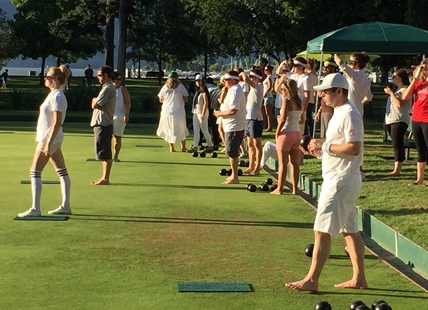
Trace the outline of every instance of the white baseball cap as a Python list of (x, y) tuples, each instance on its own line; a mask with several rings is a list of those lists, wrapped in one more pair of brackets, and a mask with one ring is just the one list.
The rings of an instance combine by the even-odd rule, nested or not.
[(196, 74), (195, 81), (202, 80), (203, 80), (203, 76), (200, 74), (198, 74), (197, 76)]
[(345, 89), (349, 89), (349, 85), (346, 79), (343, 75), (339, 73), (334, 73), (336, 74), (328, 74), (323, 80), (321, 85), (315, 86), (312, 88), (317, 91), (330, 89), (335, 87), (339, 87)]

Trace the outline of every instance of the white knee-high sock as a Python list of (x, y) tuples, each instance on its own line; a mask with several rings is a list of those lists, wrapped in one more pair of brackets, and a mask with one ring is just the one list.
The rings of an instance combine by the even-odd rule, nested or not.
[(32, 199), (33, 201), (31, 209), (35, 210), (40, 212), (40, 202), (42, 189), (42, 185), (41, 172), (36, 170), (30, 170), (30, 174), (32, 193)]
[(63, 208), (70, 208), (70, 197), (71, 181), (66, 168), (60, 168), (56, 170), (56, 171), (60, 179), (61, 190), (62, 194), (62, 204), (61, 204)]

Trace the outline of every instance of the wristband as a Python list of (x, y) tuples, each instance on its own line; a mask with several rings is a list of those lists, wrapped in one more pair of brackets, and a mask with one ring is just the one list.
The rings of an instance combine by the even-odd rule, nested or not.
[(332, 156), (336, 156), (337, 155), (330, 150), (332, 143), (328, 142), (324, 142), (322, 145), (322, 149), (323, 153), (327, 153)]

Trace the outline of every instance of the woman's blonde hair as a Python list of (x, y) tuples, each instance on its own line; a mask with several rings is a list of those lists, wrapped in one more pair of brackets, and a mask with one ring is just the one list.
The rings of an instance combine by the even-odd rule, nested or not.
[(168, 78), (165, 84), (168, 87), (166, 88), (172, 89), (176, 89), (180, 83), (180, 80), (177, 78)]
[(66, 81), (70, 74), (70, 70), (64, 65), (62, 65), (58, 67), (52, 67), (48, 69), (48, 72), (52, 72), (52, 76), (56, 77), (58, 81), (60, 86), (64, 85), (66, 82)]
[(292, 79), (283, 79), (282, 84), (283, 86), (286, 90), (289, 95), (289, 98), (298, 108), (300, 111), (302, 108), (302, 104), (301, 100), (298, 95), (298, 89), (296, 81)]

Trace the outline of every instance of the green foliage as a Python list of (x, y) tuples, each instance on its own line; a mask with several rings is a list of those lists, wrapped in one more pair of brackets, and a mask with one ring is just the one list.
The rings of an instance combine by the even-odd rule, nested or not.
[(33, 111), (38, 110), (39, 106), (43, 101), (47, 93), (46, 90), (39, 92), (28, 92), (23, 89), (12, 88), (14, 89), (10, 93), (10, 102), (6, 105), (8, 109), (19, 110)]
[(99, 89), (95, 87), (79, 86), (71, 87), (71, 88), (65, 92), (68, 103), (68, 110), (73, 111), (92, 111), (91, 107), (91, 103), (92, 99), (98, 95)]

